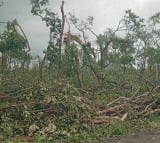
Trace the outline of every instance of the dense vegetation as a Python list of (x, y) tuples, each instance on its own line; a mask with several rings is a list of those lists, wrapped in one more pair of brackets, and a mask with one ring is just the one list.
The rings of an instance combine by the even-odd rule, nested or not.
[[(107, 29), (103, 34), (97, 34), (92, 30), (94, 18), (90, 16), (84, 21), (80, 21), (76, 16), (71, 13), (66, 15), (64, 9), (64, 2), (61, 3), (61, 16), (47, 8), (47, 0), (31, 0), (31, 14), (41, 17), (50, 31), (50, 37), (47, 48), (44, 52), (44, 57), (37, 57), (30, 55), (31, 48), (24, 31), (16, 20), (9, 22), (0, 22), (2, 24), (6, 25), (5, 29), (0, 35), (0, 135), (0, 142), (25, 142), (29, 141), (38, 142), (63, 142), (101, 142), (110, 136), (123, 134), (133, 130), (138, 127), (146, 127), (144, 126), (154, 127), (160, 124), (158, 115), (160, 110), (158, 110), (160, 101), (159, 92), (160, 68), (160, 34), (160, 13), (158, 12), (146, 20), (138, 16), (130, 10), (125, 11), (124, 16), (119, 22), (116, 29)], [(111, 118), (104, 121), (105, 116), (102, 120), (95, 122), (95, 117), (99, 114), (98, 110), (108, 112), (107, 108), (116, 110), (113, 114), (108, 114), (117, 118)], [(89, 41), (88, 34), (96, 37), (96, 45)], [(117, 105), (123, 105), (121, 102), (126, 103), (125, 108), (118, 113)], [(73, 35), (71, 26), (75, 27), (81, 36)], [(118, 115), (125, 120), (120, 122)], [(65, 26), (70, 28), (65, 33)], [(122, 96), (124, 100), (119, 100)], [(114, 102), (114, 106), (109, 107)], [(132, 101), (138, 101), (134, 104)], [(144, 94), (148, 96), (141, 96)]]

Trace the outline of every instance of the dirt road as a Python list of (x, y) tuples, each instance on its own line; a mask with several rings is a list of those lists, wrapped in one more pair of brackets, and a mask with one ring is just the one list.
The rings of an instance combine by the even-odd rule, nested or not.
[(112, 139), (105, 142), (103, 143), (160, 143), (160, 128), (156, 128), (158, 129), (154, 129), (141, 131), (127, 135), (117, 139)]

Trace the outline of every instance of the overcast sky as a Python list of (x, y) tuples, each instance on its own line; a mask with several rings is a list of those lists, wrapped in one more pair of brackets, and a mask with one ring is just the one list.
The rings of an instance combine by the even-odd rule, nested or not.
[[(144, 18), (148, 18), (149, 17), (160, 10), (159, 5), (160, 7), (160, 0), (65, 0), (65, 4), (64, 7), (65, 13), (66, 13), (70, 12), (75, 14), (79, 19), (84, 20), (89, 16), (93, 16), (94, 18), (94, 27), (93, 29), (97, 34), (102, 33), (107, 29), (105, 28), (115, 28), (118, 23), (118, 22), (124, 15), (124, 11), (130, 9), (138, 15)], [(4, 5), (0, 8), (0, 21), (10, 21), (16, 18), (20, 24), (23, 28), (29, 40), (32, 50), (32, 54), (36, 55), (41, 54), (42, 54), (43, 49), (46, 49), (48, 40), (49, 38), (49, 33), (47, 28), (46, 27), (44, 22), (43, 21), (42, 23), (40, 18), (36, 16), (32, 16), (31, 11), (30, 13), (31, 8), (29, 0), (2, 0), (4, 1)], [(50, 0), (50, 4), (53, 11), (59, 12), (59, 8), (61, 3), (61, 0)], [(1, 25), (0, 28), (2, 27)]]

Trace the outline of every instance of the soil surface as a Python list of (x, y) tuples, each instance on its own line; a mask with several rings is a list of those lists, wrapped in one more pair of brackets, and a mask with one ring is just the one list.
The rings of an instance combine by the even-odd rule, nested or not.
[(140, 131), (127, 135), (124, 136), (120, 138), (112, 139), (109, 140), (103, 143), (160, 143), (160, 128), (155, 128), (157, 129), (152, 129), (148, 130)]

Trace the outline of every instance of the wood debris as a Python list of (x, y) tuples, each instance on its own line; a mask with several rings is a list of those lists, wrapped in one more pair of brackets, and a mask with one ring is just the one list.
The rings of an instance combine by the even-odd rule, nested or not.
[(93, 124), (112, 124), (116, 121), (123, 122), (128, 119), (131, 118), (137, 118), (144, 117), (156, 114), (160, 114), (160, 96), (159, 92), (160, 90), (159, 86), (157, 86), (149, 92), (143, 93), (145, 94), (135, 96), (127, 97), (120, 97), (109, 103), (108, 103), (104, 109), (97, 112), (93, 120), (92, 121)]

